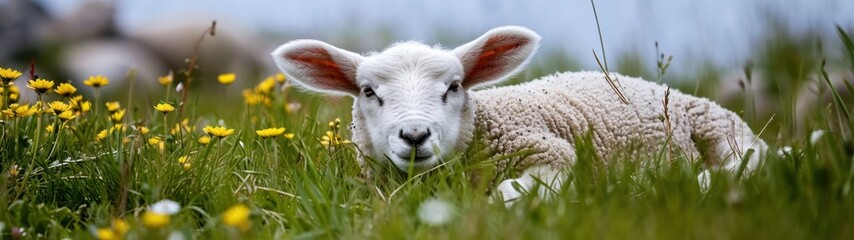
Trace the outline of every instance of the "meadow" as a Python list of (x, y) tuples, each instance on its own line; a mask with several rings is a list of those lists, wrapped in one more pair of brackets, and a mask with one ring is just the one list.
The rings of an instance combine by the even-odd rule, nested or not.
[[(318, 238), (461, 239), (854, 239), (854, 210), (852, 141), (854, 123), (849, 112), (854, 99), (836, 89), (851, 89), (851, 79), (845, 79), (846, 86), (835, 85), (825, 66), (842, 66), (854, 71), (854, 45), (846, 32), (839, 28), (842, 57), (806, 56), (796, 47), (768, 50), (744, 70), (747, 76), (763, 71), (776, 93), (769, 99), (757, 99), (751, 88), (742, 86), (739, 101), (723, 104), (742, 115), (772, 147), (764, 166), (754, 173), (715, 173), (709, 190), (700, 190), (696, 176), (703, 168), (702, 159), (672, 161), (662, 153), (646, 159), (614, 159), (604, 161), (593, 153), (591, 144), (579, 135), (578, 162), (568, 171), (569, 179), (551, 200), (530, 195), (509, 207), (490, 198), (489, 179), (472, 179), (471, 175), (492, 172), (491, 163), (503, 158), (521, 158), (525, 155), (495, 156), (472, 149), (447, 160), (441, 167), (425, 173), (361, 176), (347, 128), (352, 99), (329, 99), (305, 93), (289, 85), (284, 75), (254, 76), (206, 69), (206, 75), (195, 74), (194, 58), (186, 69), (155, 79), (137, 79), (132, 70), (123, 82), (155, 81), (162, 85), (161, 93), (137, 97), (131, 83), (124, 95), (99, 92), (111, 80), (93, 75), (80, 86), (59, 82), (29, 69), (11, 69), (0, 64), (3, 81), (0, 168), (0, 238), (99, 239), (314, 239)], [(628, 64), (616, 71), (645, 76), (650, 80), (685, 79), (670, 83), (684, 92), (710, 97), (716, 73), (699, 73), (689, 76), (666, 76), (669, 59), (662, 54), (658, 59), (659, 73), (638, 72)], [(820, 91), (833, 97), (828, 101), (820, 101), (808, 114), (809, 122), (797, 127), (795, 104), (801, 96), (781, 89), (800, 86), (807, 82), (817, 83)], [(573, 68), (557, 59), (547, 64), (530, 66), (514, 83)], [(770, 101), (775, 108), (767, 115), (754, 110), (757, 101)], [(23, 90), (37, 94), (38, 102), (17, 102)], [(227, 89), (244, 88), (239, 95), (220, 94)], [(9, 85), (16, 77), (29, 80), (26, 85)], [(824, 131), (823, 137), (811, 139), (816, 130)], [(784, 145), (792, 148), (776, 154)]]

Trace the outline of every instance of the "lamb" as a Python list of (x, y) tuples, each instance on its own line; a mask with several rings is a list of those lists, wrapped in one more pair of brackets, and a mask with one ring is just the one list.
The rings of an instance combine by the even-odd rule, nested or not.
[[(403, 171), (409, 170), (424, 171), (434, 167), (451, 154), (468, 149), (475, 131), (485, 133), (482, 142), (497, 154), (510, 154), (525, 150), (533, 150), (531, 155), (512, 163), (507, 160), (498, 163), (498, 172), (510, 168), (522, 173), (519, 178), (503, 180), (497, 187), (497, 194), (507, 200), (515, 199), (541, 182), (557, 187), (567, 178), (562, 170), (575, 162), (575, 137), (592, 131), (594, 150), (605, 160), (624, 149), (637, 148), (642, 152), (657, 149), (669, 135), (673, 146), (692, 158), (702, 154), (707, 164), (735, 171), (741, 164), (741, 157), (749, 148), (763, 154), (768, 148), (739, 116), (706, 99), (690, 96), (671, 89), (668, 99), (667, 118), (664, 113), (665, 86), (630, 77), (614, 74), (629, 104), (622, 103), (604, 78), (604, 74), (595, 72), (559, 73), (523, 84), (477, 91), (471, 89), (498, 83), (520, 71), (537, 49), (540, 36), (526, 27), (504, 26), (489, 31), (475, 40), (451, 50), (428, 46), (414, 41), (397, 43), (380, 52), (363, 55), (343, 50), (317, 40), (295, 40), (282, 45), (271, 53), (277, 66), (292, 80), (309, 90), (336, 95), (348, 95), (355, 98), (352, 114), (352, 139), (359, 151), (357, 158), (367, 175), (372, 171), (366, 158), (373, 158), (381, 167), (395, 167)], [(759, 167), (761, 154), (751, 154), (746, 164), (748, 172)], [(709, 172), (697, 176), (702, 181), (708, 181)]]

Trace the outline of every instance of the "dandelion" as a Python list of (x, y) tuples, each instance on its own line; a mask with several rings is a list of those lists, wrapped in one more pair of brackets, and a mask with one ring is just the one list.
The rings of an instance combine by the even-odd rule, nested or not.
[(263, 104), (269, 107), (272, 103), (271, 99), (267, 96), (263, 94), (257, 93), (253, 91), (247, 89), (242, 92), (244, 99), (246, 105), (252, 106), (260, 104)]
[(226, 74), (222, 74), (218, 75), (218, 78), (217, 78), (220, 83), (224, 85), (229, 85), (233, 83), (236, 79), (236, 74), (234, 73), (224, 73)]
[(137, 129), (141, 135), (146, 135), (150, 130), (150, 129), (144, 126), (142, 126), (138, 128)]
[(17, 177), (20, 172), (18, 165), (12, 165), (9, 170), (9, 174), (14, 178), (15, 177)]
[(172, 129), (170, 130), (170, 134), (175, 135), (176, 135), (183, 129), (184, 132), (189, 132), (194, 130), (196, 128), (189, 124), (189, 120), (187, 119), (183, 119), (180, 124), (176, 123)]
[(0, 68), (0, 78), (2, 78), (3, 82), (6, 83), (10, 82), (15, 79), (19, 77), (22, 73), (18, 71), (14, 70), (10, 68)]
[(256, 132), (260, 137), (265, 138), (274, 137), (279, 136), (283, 134), (285, 130), (285, 128), (266, 128), (268, 129), (258, 130)]
[(41, 79), (37, 79), (35, 80), (29, 80), (28, 83), (27, 87), (33, 90), (39, 94), (40, 95), (41, 95), (48, 91), (54, 86), (54, 82), (49, 80)]
[(215, 126), (207, 126), (202, 130), (206, 133), (212, 136), (215, 136), (219, 138), (223, 138), (233, 134), (234, 130), (235, 129), (230, 129), (223, 127), (219, 126), (213, 127)]
[(187, 163), (189, 159), (189, 157), (187, 156), (182, 156), (178, 158), (178, 162), (182, 164), (185, 163)]
[(96, 136), (96, 141), (100, 141), (108, 137), (111, 132), (112, 132), (112, 129), (103, 129), (105, 130), (101, 130)]
[(222, 219), (224, 224), (228, 226), (235, 227), (239, 229), (244, 232), (249, 230), (250, 226), (249, 218), (250, 214), (250, 209), (246, 206), (242, 204), (237, 204), (227, 209), (223, 214)]
[(158, 137), (152, 137), (147, 140), (147, 142), (151, 145), (159, 145), (161, 143), (161, 139)]
[(178, 163), (182, 165), (185, 170), (189, 170), (191, 168), (191, 164), (189, 160), (189, 156), (182, 156), (178, 158)]
[(61, 96), (68, 97), (75, 93), (77, 90), (75, 87), (70, 84), (66, 83), (62, 83), (53, 91)]
[(162, 85), (166, 86), (170, 85), (173, 81), (173, 75), (171, 71), (169, 74), (164, 76), (158, 77), (158, 82)]
[(275, 79), (279, 82), (281, 83), (285, 82), (286, 78), (286, 76), (282, 73), (278, 73), (275, 75)]
[(54, 130), (54, 125), (49, 125), (45, 127), (45, 130), (49, 133), (53, 133), (55, 129)]
[(96, 238), (100, 240), (116, 240), (121, 239), (112, 228), (99, 228), (96, 233)]
[(293, 139), (295, 135), (293, 134), (295, 133), (288, 133), (284, 134), (284, 137), (287, 139)]
[(87, 112), (91, 110), (91, 102), (87, 101), (80, 103), (80, 111), (83, 112)]
[(91, 76), (86, 80), (84, 80), (84, 84), (88, 86), (90, 86), (97, 89), (98, 88), (105, 86), (109, 83), (109, 79), (103, 76), (99, 75), (95, 76)]
[(121, 105), (119, 102), (115, 101), (113, 102), (106, 102), (105, 105), (106, 106), (108, 111), (112, 113), (117, 111), (120, 110), (121, 106)]
[(2, 112), (8, 116), (13, 117), (24, 117), (32, 115), (36, 113), (37, 111), (36, 107), (32, 107), (26, 104), (22, 105), (16, 104), (18, 103), (12, 103), (14, 104), (10, 104), (8, 108), (2, 111)]
[(130, 225), (123, 219), (114, 219), (112, 222), (112, 227), (115, 232), (119, 235), (119, 239), (121, 239), (127, 232), (130, 228)]
[(157, 104), (154, 108), (158, 111), (165, 115), (166, 114), (175, 110), (175, 109), (171, 104), (165, 103), (159, 103), (161, 104)]
[(66, 122), (67, 121), (75, 118), (76, 116), (72, 111), (68, 111), (68, 110), (57, 115), (57, 116), (62, 122)]
[(256, 86), (255, 91), (262, 94), (269, 95), (275, 87), (276, 81), (273, 77), (268, 77), (261, 82)]
[(111, 118), (112, 121), (117, 124), (121, 122), (123, 118), (126, 111), (127, 110), (122, 109), (113, 113), (110, 118)]
[(53, 112), (58, 114), (72, 109), (72, 106), (63, 102), (59, 101), (54, 101), (48, 104), (48, 105)]
[(209, 136), (203, 136), (198, 139), (199, 144), (206, 145), (210, 143), (211, 139)]
[(321, 141), (320, 141), (323, 146), (328, 146), (332, 145), (332, 146), (336, 145), (347, 144), (352, 143), (348, 140), (344, 139), (339, 135), (332, 131), (327, 131), (325, 136), (322, 136)]
[(164, 227), (169, 224), (170, 220), (170, 216), (168, 215), (163, 214), (155, 213), (151, 211), (148, 211), (143, 214), (142, 219), (143, 225), (150, 228), (160, 228)]

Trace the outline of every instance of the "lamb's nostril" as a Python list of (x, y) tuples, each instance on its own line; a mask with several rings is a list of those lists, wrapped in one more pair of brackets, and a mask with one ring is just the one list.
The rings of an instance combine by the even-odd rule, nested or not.
[(412, 128), (405, 131), (402, 128), (399, 132), (399, 137), (410, 146), (415, 147), (422, 145), (431, 135), (431, 132), (429, 128)]

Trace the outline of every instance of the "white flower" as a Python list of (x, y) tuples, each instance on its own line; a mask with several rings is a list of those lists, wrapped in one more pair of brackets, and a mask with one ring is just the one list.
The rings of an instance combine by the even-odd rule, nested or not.
[(784, 146), (777, 151), (777, 155), (781, 157), (791, 154), (792, 150), (792, 147), (788, 146)]
[(824, 136), (825, 132), (824, 130), (816, 130), (812, 132), (810, 136), (810, 143), (814, 145)]
[(426, 224), (433, 225), (442, 225), (448, 223), (451, 219), (454, 213), (454, 208), (447, 202), (439, 199), (430, 199), (422, 203), (418, 211), (418, 216), (419, 220)]
[(174, 201), (168, 199), (164, 199), (155, 203), (150, 206), (149, 205), (149, 210), (155, 213), (167, 215), (172, 215), (176, 213), (181, 209), (180, 204)]
[(176, 86), (176, 92), (180, 93), (181, 92), (183, 91), (184, 87), (183, 88), (183, 83), (178, 83)]

